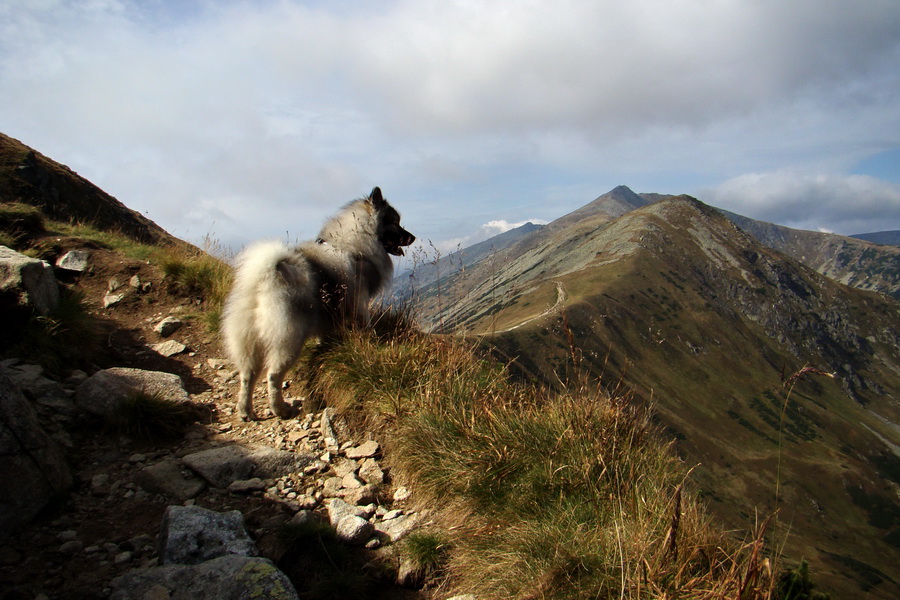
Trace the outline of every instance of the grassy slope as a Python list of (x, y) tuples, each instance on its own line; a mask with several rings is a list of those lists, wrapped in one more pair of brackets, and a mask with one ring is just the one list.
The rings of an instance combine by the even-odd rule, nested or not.
[(381, 337), (357, 332), (316, 358), (311, 389), (348, 417), (390, 430), (387, 452), (395, 479), (409, 483), (438, 511), (435, 518), (449, 549), (444, 572), (453, 575), (449, 585), (482, 598), (648, 598), (655, 597), (708, 598), (737, 595), (742, 588), (744, 598), (767, 598), (774, 584), (772, 563), (762, 560), (757, 538), (745, 545), (729, 541), (720, 527), (712, 526), (686, 481), (687, 469), (649, 423), (649, 413), (636, 408), (627, 397), (605, 395), (582, 380), (557, 391), (513, 383), (504, 367), (475, 353), (471, 345), (453, 339), (409, 333)]
[[(566, 329), (571, 329), (583, 368), (613, 385), (623, 378), (652, 399), (669, 433), (678, 438), (679, 451), (697, 466), (696, 480), (707, 493), (713, 509), (730, 527), (743, 528), (759, 514), (768, 515), (779, 509), (779, 537), (787, 536), (787, 552), (792, 559), (809, 558), (817, 577), (831, 589), (853, 595), (864, 589), (880, 597), (891, 597), (900, 589), (893, 574), (900, 524), (893, 496), (898, 460), (865, 431), (870, 429), (889, 439), (891, 430), (870, 411), (849, 399), (839, 384), (831, 379), (809, 376), (792, 388), (783, 386), (782, 378), (804, 366), (749, 321), (730, 319), (707, 309), (707, 299), (673, 273), (660, 273), (654, 264), (635, 259), (594, 270), (588, 278), (583, 272), (560, 278), (570, 294), (563, 321), (561, 315), (491, 338), (533, 378), (552, 381), (566, 371), (571, 354)], [(877, 394), (868, 394), (871, 405), (890, 415), (891, 405)], [(776, 486), (781, 499), (776, 505)]]

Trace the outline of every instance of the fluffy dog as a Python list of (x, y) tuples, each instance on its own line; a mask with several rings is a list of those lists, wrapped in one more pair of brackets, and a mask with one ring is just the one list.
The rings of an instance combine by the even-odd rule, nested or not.
[(326, 337), (342, 326), (363, 325), (369, 322), (369, 302), (391, 279), (394, 270), (390, 255), (403, 256), (403, 247), (413, 244), (415, 237), (400, 225), (400, 215), (383, 197), (380, 189), (376, 186), (368, 197), (351, 202), (324, 225), (317, 240), (290, 247), (278, 241), (259, 242), (250, 246), (238, 256), (234, 285), (226, 301), (223, 314), (222, 331), (227, 349), (239, 372), (240, 388), (237, 406), (240, 417), (246, 421), (256, 419), (252, 402), (254, 385), (261, 374), (266, 373), (270, 410), (279, 417), (288, 419), (293, 412), (281, 395), (284, 374), (297, 360), (307, 339), (313, 336)]

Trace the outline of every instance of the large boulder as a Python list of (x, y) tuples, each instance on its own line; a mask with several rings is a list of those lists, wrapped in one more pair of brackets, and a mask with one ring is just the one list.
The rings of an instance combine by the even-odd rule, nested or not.
[(0, 246), (0, 292), (14, 296), (19, 304), (33, 307), (38, 313), (46, 315), (58, 306), (60, 298), (59, 289), (51, 265), (45, 261), (29, 257), (19, 253), (5, 246)]
[(297, 600), (298, 596), (290, 580), (268, 559), (235, 555), (227, 555), (196, 565), (169, 565), (132, 571), (112, 581), (110, 600), (194, 600), (205, 599), (228, 600), (244, 600), (255, 598), (270, 600)]
[(230, 555), (252, 556), (257, 554), (256, 546), (246, 531), (242, 514), (237, 510), (221, 513), (195, 506), (184, 506), (175, 505), (167, 507), (162, 523), (159, 544), (160, 564), (198, 564), (221, 556)]
[(157, 371), (151, 371), (129, 368), (116, 367), (99, 371), (80, 384), (76, 391), (76, 404), (85, 411), (106, 418), (113, 417), (120, 403), (135, 391), (153, 394), (157, 394), (171, 401), (178, 402), (190, 402), (190, 397), (185, 390), (181, 379), (178, 375)]
[(249, 446), (229, 445), (202, 451), (184, 456), (182, 460), (190, 468), (206, 480), (211, 486), (224, 489), (234, 482), (256, 477), (265, 478), (276, 478), (300, 471), (316, 459), (313, 455), (295, 453), (262, 446)]
[(55, 498), (67, 492), (73, 483), (72, 474), (62, 449), (42, 428), (34, 407), (5, 374), (0, 373), (0, 482), (4, 482), (0, 489), (0, 538), (24, 526)]

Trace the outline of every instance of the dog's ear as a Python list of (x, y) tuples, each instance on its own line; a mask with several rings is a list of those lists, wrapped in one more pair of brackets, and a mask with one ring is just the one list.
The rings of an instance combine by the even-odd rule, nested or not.
[(369, 199), (372, 203), (375, 208), (379, 209), (385, 206), (386, 202), (383, 197), (380, 187), (374, 187), (369, 196)]

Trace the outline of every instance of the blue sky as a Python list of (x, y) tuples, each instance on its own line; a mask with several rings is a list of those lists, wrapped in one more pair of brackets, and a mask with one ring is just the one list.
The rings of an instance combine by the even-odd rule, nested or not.
[(259, 237), (310, 238), (328, 215), (378, 184), (401, 212), (409, 229), (442, 250), (463, 246), (526, 220), (549, 221), (624, 183), (637, 192), (686, 193), (741, 214), (794, 227), (851, 233), (900, 228), (900, 6), (896, 0), (553, 0), (466, 0), (302, 1), (0, 0), (0, 130), (65, 164), (180, 237), (196, 242), (208, 235), (235, 249)]

